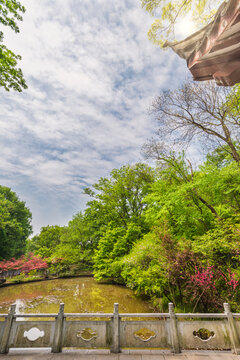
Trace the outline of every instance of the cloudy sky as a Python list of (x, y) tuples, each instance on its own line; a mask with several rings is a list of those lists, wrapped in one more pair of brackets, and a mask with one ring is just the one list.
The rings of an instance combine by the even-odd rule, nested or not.
[[(176, 87), (185, 79), (188, 74), (184, 60), (178, 58), (171, 50), (163, 51), (151, 44), (147, 38), (147, 31), (153, 19), (140, 6), (140, 0), (21, 0), (27, 11), (20, 26), (21, 34), (16, 34), (5, 28), (5, 42), (13, 51), (22, 55), (21, 66), (28, 84), (28, 89), (21, 93), (0, 91), (1, 100), (0, 135), (1, 158), (0, 165), (0, 184), (11, 187), (32, 211), (34, 234), (44, 225), (66, 225), (74, 214), (83, 209), (88, 199), (81, 189), (94, 183), (102, 176), (107, 176), (112, 168), (117, 168), (125, 164), (141, 161), (141, 148), (144, 142), (151, 137), (156, 129), (156, 125), (149, 117), (147, 112), (152, 100), (161, 90)], [(185, 25), (178, 30), (185, 36), (189, 27)]]

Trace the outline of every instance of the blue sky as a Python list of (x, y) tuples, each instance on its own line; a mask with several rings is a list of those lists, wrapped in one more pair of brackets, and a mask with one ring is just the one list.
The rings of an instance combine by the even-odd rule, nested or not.
[[(141, 146), (153, 135), (158, 125), (148, 116), (147, 111), (153, 99), (162, 89), (175, 88), (187, 77), (188, 73), (185, 62), (170, 50), (164, 51), (151, 44), (147, 38), (147, 30), (154, 19), (142, 9), (139, 0), (59, 0), (55, 1), (43, 0), (21, 0), (27, 11), (20, 26), (20, 35), (5, 29), (5, 42), (13, 51), (22, 55), (21, 67), (24, 73), (29, 88), (21, 93), (12, 92), (8, 93), (0, 88), (1, 102), (0, 133), (1, 154), (0, 171), (0, 184), (11, 187), (33, 212), (33, 229), (36, 234), (43, 225), (66, 225), (73, 215), (85, 207), (87, 196), (82, 193), (83, 188), (94, 183), (102, 176), (107, 176), (112, 169), (130, 163), (141, 161)], [(180, 37), (187, 35), (185, 26), (180, 26), (178, 30)]]

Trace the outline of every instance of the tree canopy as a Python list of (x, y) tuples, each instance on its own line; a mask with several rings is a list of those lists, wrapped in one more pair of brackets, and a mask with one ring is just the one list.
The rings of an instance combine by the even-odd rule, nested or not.
[(30, 210), (26, 206), (24, 202), (20, 200), (16, 194), (10, 188), (6, 187), (0, 186), (0, 260), (4, 259), (8, 259), (12, 257), (17, 257), (24, 253), (25, 251), (26, 240), (32, 231), (31, 222), (31, 218), (32, 216)]
[(63, 228), (57, 225), (53, 226), (49, 226), (42, 227), (40, 233), (40, 234), (33, 236), (32, 239), (28, 239), (27, 244), (27, 252), (33, 252), (38, 255), (45, 257), (47, 256), (48, 257), (52, 255), (55, 250), (56, 246), (60, 243), (60, 237), (63, 231)]
[[(22, 70), (18, 66), (18, 60), (21, 60), (21, 56), (16, 54), (12, 51), (3, 43), (4, 35), (3, 31), (0, 31), (0, 84), (7, 92), (11, 89), (21, 92), (22, 90), (27, 88), (26, 82), (23, 76)], [(23, 21), (22, 15), (25, 11), (24, 5), (23, 7), (20, 2), (16, 0), (0, 0), (0, 22), (2, 25), (10, 27), (15, 33), (19, 33), (18, 21)]]

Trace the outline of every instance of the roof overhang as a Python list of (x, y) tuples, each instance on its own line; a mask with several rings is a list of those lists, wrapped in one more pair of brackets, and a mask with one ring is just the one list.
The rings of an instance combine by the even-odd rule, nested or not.
[(169, 46), (181, 57), (187, 60), (187, 65), (193, 76), (194, 80), (201, 81), (214, 79), (218, 85), (231, 86), (240, 82), (240, 0), (230, 0), (227, 2), (222, 3), (217, 12), (213, 21), (203, 28), (180, 42), (172, 43), (166, 43), (165, 46)]

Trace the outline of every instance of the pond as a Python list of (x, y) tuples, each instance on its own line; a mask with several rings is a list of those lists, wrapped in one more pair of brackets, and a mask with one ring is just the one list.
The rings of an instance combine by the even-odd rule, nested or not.
[(69, 313), (100, 312), (112, 313), (114, 303), (119, 302), (119, 311), (123, 313), (137, 313), (152, 312), (149, 304), (140, 298), (136, 297), (132, 291), (123, 286), (108, 284), (103, 284), (97, 283), (92, 277), (79, 277), (81, 278), (60, 279), (14, 285), (0, 288), (0, 313), (7, 313), (11, 304), (16, 303), (17, 313), (21, 314), (26, 313), (57, 313), (61, 302), (65, 304), (64, 312)]

